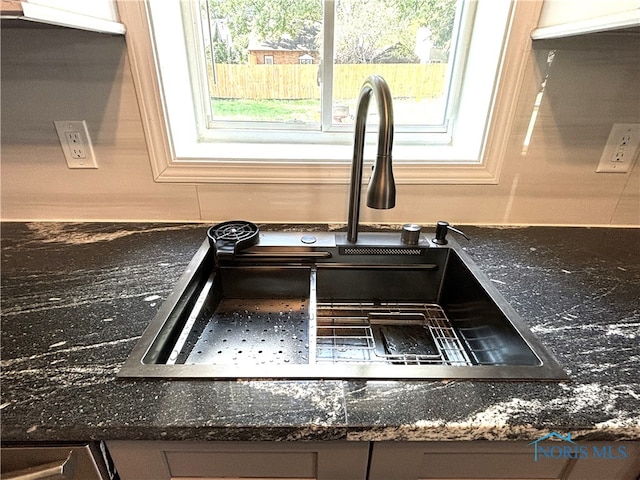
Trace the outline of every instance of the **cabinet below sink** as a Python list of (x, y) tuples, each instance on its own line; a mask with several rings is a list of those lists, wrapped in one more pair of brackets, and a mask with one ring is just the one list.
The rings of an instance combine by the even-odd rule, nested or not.
[(623, 480), (635, 480), (640, 470), (640, 442), (616, 442), (615, 448), (605, 442), (578, 442), (582, 452), (617, 452), (611, 456), (559, 455), (562, 447), (554, 446), (555, 457), (535, 460), (534, 447), (530, 442), (516, 441), (464, 442), (454, 441), (404, 442), (366, 442), (344, 441), (306, 442), (220, 442), (110, 441), (108, 447), (122, 480), (168, 480), (172, 478), (268, 478), (272, 479), (313, 478), (320, 480), (414, 480), (430, 478), (447, 479), (547, 479), (586, 480), (607, 478)]

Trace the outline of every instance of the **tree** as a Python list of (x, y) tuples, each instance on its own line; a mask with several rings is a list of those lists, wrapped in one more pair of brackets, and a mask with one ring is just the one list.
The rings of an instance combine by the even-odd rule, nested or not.
[(340, 0), (336, 6), (336, 22), (338, 26), (335, 33), (335, 58), (337, 63), (372, 63), (387, 51), (395, 47), (398, 43), (399, 33), (408, 27), (409, 22), (399, 17), (397, 8), (387, 0)]
[(414, 51), (418, 29), (426, 26), (431, 33), (433, 45), (444, 50), (445, 56), (449, 54), (458, 0), (339, 0), (336, 4), (336, 15), (337, 23), (340, 27), (336, 32), (336, 63), (387, 63), (416, 62), (417, 58)]
[[(232, 35), (235, 49), (246, 49), (249, 42), (250, 34), (259, 35), (261, 39), (275, 42), (284, 36), (297, 37), (303, 31), (313, 25), (322, 22), (322, 2), (317, 0), (209, 0), (209, 16), (213, 19), (225, 19)], [(245, 52), (241, 57), (247, 57)]]
[(401, 18), (407, 20), (411, 19), (414, 29), (412, 28), (414, 35), (418, 27), (428, 27), (431, 32), (431, 39), (436, 47), (443, 48), (448, 55), (450, 50), (455, 17), (458, 0), (393, 0), (393, 3), (397, 9)]
[[(336, 59), (338, 63), (405, 62), (417, 60), (414, 54), (417, 30), (421, 27), (428, 27), (432, 33), (431, 38), (435, 46), (443, 48), (447, 54), (451, 46), (451, 37), (458, 0), (336, 0), (336, 20), (339, 27), (335, 33)], [(259, 36), (261, 40), (277, 43), (284, 35), (295, 39), (305, 32), (319, 30), (323, 17), (322, 0), (208, 0), (210, 19), (225, 19), (233, 40), (233, 52), (225, 45), (225, 50), (214, 44), (214, 50), (224, 56), (225, 61), (239, 61), (246, 58), (246, 50), (251, 35)], [(316, 49), (321, 42), (315, 38)]]

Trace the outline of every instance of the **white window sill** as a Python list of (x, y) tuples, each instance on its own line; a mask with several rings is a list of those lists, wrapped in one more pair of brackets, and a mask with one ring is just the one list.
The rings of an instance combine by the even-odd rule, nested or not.
[[(267, 145), (253, 144), (248, 150), (247, 145), (224, 144), (219, 146), (215, 155), (181, 157), (166, 163), (153, 162), (155, 180), (159, 182), (212, 183), (263, 183), (286, 184), (349, 184), (353, 151), (351, 146), (321, 145)], [(498, 182), (498, 162), (471, 163), (468, 156), (471, 152), (457, 151), (461, 155), (442, 162), (440, 157), (431, 163), (423, 156), (417, 157), (419, 149), (396, 147), (393, 153), (394, 175), (397, 184), (494, 184)], [(231, 159), (234, 148), (243, 149), (244, 159)], [(365, 165), (371, 165), (376, 152), (365, 155)], [(447, 147), (432, 147), (428, 150), (430, 155), (439, 150), (443, 153)], [(265, 152), (277, 152), (278, 159), (266, 158)], [(454, 149), (449, 149), (449, 155), (454, 154)], [(407, 154), (413, 149), (412, 155)]]

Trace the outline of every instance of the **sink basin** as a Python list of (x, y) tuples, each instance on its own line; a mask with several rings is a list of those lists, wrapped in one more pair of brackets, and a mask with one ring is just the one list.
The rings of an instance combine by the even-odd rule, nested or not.
[(219, 259), (207, 240), (202, 244), (173, 291), (143, 335), (117, 376), (153, 378), (301, 378), (567, 380), (565, 372), (456, 242), (438, 246), (422, 236), (416, 246), (402, 245), (398, 233), (363, 233), (356, 244), (348, 243), (342, 234), (318, 233), (262, 232), (256, 245)]

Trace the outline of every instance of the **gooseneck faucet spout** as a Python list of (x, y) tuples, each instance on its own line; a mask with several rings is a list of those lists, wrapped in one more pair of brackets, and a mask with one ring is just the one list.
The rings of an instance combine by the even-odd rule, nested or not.
[(376, 98), (379, 116), (378, 152), (367, 190), (367, 207), (378, 209), (389, 209), (395, 207), (395, 185), (392, 168), (392, 149), (394, 125), (392, 99), (388, 85), (382, 77), (377, 75), (372, 75), (365, 80), (361, 89), (357, 103), (353, 156), (350, 186), (348, 223), (347, 228), (347, 240), (352, 243), (357, 243), (364, 148), (366, 128), (366, 120), (370, 101), (372, 94)]

